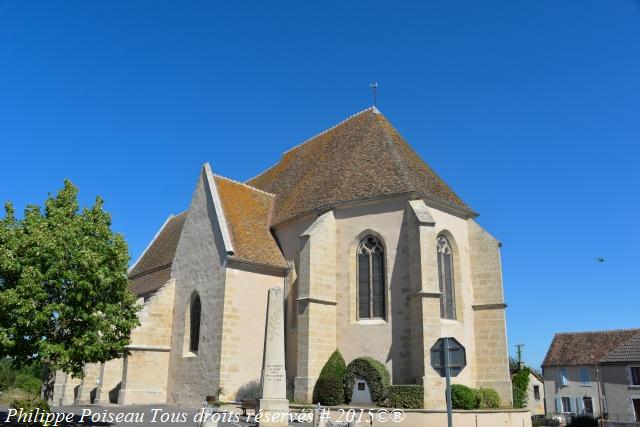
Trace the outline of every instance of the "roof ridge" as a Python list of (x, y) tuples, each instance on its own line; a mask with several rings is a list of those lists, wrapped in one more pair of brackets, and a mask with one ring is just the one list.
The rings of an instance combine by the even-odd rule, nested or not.
[(379, 114), (381, 114), (375, 106), (372, 106), (367, 108), (349, 116), (338, 123), (318, 133), (286, 151), (283, 154), (283, 156), (311, 141), (333, 130), (348, 121), (360, 115), (369, 111), (375, 111)]
[[(415, 187), (414, 183), (409, 174), (406, 167), (406, 162), (402, 158), (401, 154), (398, 152), (398, 148), (389, 132), (384, 126), (380, 126), (377, 121), (373, 121), (376, 125), (381, 127), (382, 131), (384, 134), (385, 142), (390, 148), (390, 150), (393, 156), (395, 165), (398, 172), (404, 179), (406, 182), (410, 183), (412, 191), (415, 191)], [(378, 109), (374, 106), (375, 112)]]
[(556, 336), (560, 335), (581, 334), (587, 334), (602, 333), (621, 332), (625, 332), (638, 331), (636, 332), (640, 334), (640, 328), (619, 328), (617, 329), (611, 329), (591, 331), (586, 331), (564, 332), (558, 332), (554, 335)]
[(219, 178), (224, 179), (233, 183), (238, 184), (242, 186), (270, 196), (275, 197), (275, 194), (271, 193), (265, 191), (245, 183), (237, 181), (233, 179), (217, 174), (213, 174), (213, 176)]
[(249, 182), (273, 169), (279, 165), (283, 157), (292, 151), (313, 140), (333, 130), (348, 121), (368, 111), (372, 111), (376, 114), (382, 114), (379, 109), (376, 108), (376, 106), (371, 106), (349, 116), (338, 123), (316, 134), (311, 137), (304, 140), (300, 143), (282, 153), (281, 157), (272, 165), (260, 172), (256, 175), (246, 180), (245, 182)]

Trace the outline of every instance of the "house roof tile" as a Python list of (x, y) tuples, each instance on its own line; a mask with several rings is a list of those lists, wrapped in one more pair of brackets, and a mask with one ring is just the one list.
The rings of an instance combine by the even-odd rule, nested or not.
[(601, 363), (610, 363), (633, 362), (640, 362), (640, 331), (639, 333), (623, 343), (609, 353), (601, 359)]
[(541, 366), (593, 365), (597, 363), (608, 354), (619, 346), (640, 333), (640, 329), (628, 329), (624, 330), (595, 331), (587, 332), (559, 333), (554, 336), (550, 347)]

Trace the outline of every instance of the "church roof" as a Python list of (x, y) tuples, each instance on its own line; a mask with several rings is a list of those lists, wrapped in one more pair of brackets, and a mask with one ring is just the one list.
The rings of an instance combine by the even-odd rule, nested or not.
[[(233, 246), (232, 259), (287, 269), (288, 265), (281, 252), (269, 227), (275, 196), (244, 184), (217, 175), (213, 177), (220, 199), (222, 210)], [(188, 210), (176, 216), (170, 216), (129, 272), (132, 283), (131, 291), (139, 296), (156, 291), (171, 278), (171, 267)]]
[(458, 209), (471, 216), (476, 215), (431, 168), (416, 153), (393, 126), (374, 106), (349, 118), (286, 152), (278, 163), (246, 183), (277, 196), (271, 225), (275, 225), (310, 211), (350, 202), (404, 194), (421, 197), (446, 206)]
[(593, 365), (599, 362), (620, 346), (634, 337), (640, 334), (640, 329), (625, 329), (621, 330), (595, 331), (585, 332), (559, 333), (555, 335), (550, 347), (541, 366)]
[(152, 241), (129, 271), (128, 275), (132, 281), (131, 291), (137, 295), (142, 295), (156, 290), (162, 286), (171, 276), (171, 265), (173, 261), (178, 243), (187, 214), (187, 210), (179, 215), (169, 217), (158, 232)]
[(270, 220), (275, 196), (244, 184), (219, 176), (214, 177), (222, 204), (222, 209), (228, 225), (233, 245), (233, 258), (271, 266), (286, 268), (288, 266), (270, 230)]

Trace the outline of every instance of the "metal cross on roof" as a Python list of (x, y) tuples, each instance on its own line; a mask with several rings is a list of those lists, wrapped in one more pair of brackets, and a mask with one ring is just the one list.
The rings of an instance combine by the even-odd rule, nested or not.
[(376, 106), (377, 102), (377, 90), (378, 86), (379, 86), (377, 82), (373, 82), (369, 84), (369, 86), (372, 90), (373, 100), (373, 106)]

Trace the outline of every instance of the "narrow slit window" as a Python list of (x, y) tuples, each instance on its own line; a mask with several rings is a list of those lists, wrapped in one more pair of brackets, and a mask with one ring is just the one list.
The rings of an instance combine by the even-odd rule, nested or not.
[(199, 344), (200, 330), (201, 308), (201, 304), (199, 296), (196, 295), (191, 304), (190, 313), (190, 329), (189, 350), (194, 353), (198, 353)]
[(450, 243), (447, 238), (443, 236), (439, 236), (437, 240), (437, 259), (439, 279), (439, 289), (441, 293), (440, 302), (440, 310), (442, 318), (451, 319), (456, 319), (455, 289), (454, 284), (453, 255)]

